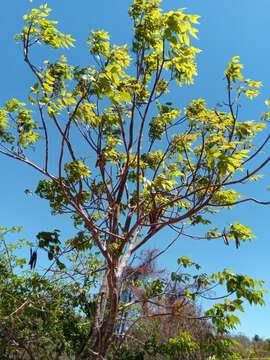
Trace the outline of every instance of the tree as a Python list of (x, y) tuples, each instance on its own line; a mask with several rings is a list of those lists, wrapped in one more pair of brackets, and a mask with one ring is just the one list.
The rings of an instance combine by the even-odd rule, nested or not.
[(269, 345), (269, 339), (265, 339), (265, 340), (256, 335), (251, 339), (243, 335), (238, 335), (236, 336), (232, 336), (231, 339), (233, 340), (234, 344), (233, 346), (235, 350), (239, 353), (240, 359), (263, 359), (267, 360), (270, 358)]
[[(83, 67), (70, 65), (64, 55), (35, 65), (32, 54), (33, 49), (37, 43), (55, 49), (67, 48), (74, 45), (74, 39), (58, 30), (56, 21), (50, 20), (51, 9), (46, 5), (33, 9), (24, 17), (25, 25), (21, 33), (16, 36), (17, 41), (22, 44), (24, 60), (35, 79), (27, 101), (12, 99), (6, 102), (0, 111), (0, 153), (25, 163), (44, 176), (37, 186), (36, 192), (40, 197), (48, 200), (53, 213), (68, 213), (87, 240), (78, 237), (72, 245), (79, 250), (88, 246), (88, 242), (94, 243), (103, 259), (106, 271), (98, 294), (94, 325), (89, 333), (89, 340), (81, 356), (105, 357), (111, 341), (118, 315), (121, 286), (125, 270), (132, 258), (144, 245), (153, 243), (154, 238), (162, 229), (167, 228), (177, 233), (177, 237), (189, 236), (187, 228), (191, 225), (212, 223), (208, 217), (220, 209), (251, 201), (264, 204), (269, 202), (250, 198), (242, 198), (233, 186), (257, 179), (261, 170), (269, 163), (270, 157), (250, 168), (260, 152), (268, 143), (270, 136), (259, 146), (254, 145), (254, 136), (265, 128), (269, 113), (264, 113), (260, 121), (239, 121), (240, 101), (245, 96), (252, 99), (258, 95), (261, 82), (244, 78), (239, 57), (234, 57), (225, 71), (227, 98), (225, 105), (208, 108), (203, 99), (195, 99), (182, 112), (168, 100), (169, 87), (174, 81), (179, 87), (192, 84), (196, 75), (196, 56), (199, 50), (191, 44), (191, 39), (196, 37), (199, 16), (187, 14), (182, 10), (163, 12), (160, 6), (160, 0), (135, 0), (128, 11), (133, 23), (134, 37), (131, 46), (111, 44), (109, 34), (104, 30), (93, 31), (88, 38), (88, 46), (94, 65)], [(239, 247), (240, 242), (250, 240), (253, 236), (250, 229), (238, 221), (221, 230), (210, 229), (204, 237), (210, 239), (222, 238), (227, 246), (232, 240)], [(32, 148), (37, 148), (39, 156), (37, 162), (30, 158)]]
[[(187, 257), (179, 258), (179, 270), (169, 275), (156, 269), (155, 264), (156, 250), (143, 253), (137, 264), (130, 264), (126, 269), (119, 304), (118, 318), (107, 359), (123, 360), (164, 359), (170, 357), (170, 359), (199, 359), (217, 355), (217, 359), (232, 360), (237, 353), (246, 354), (255, 354), (253, 350), (248, 352), (233, 344), (230, 338), (224, 333), (235, 326), (238, 320), (234, 312), (242, 309), (243, 300), (247, 299), (251, 303), (263, 303), (263, 291), (255, 289), (262, 283), (226, 271), (208, 276), (204, 273), (198, 275), (192, 268), (199, 270), (199, 265), (191, 262)], [(68, 240), (69, 246), (58, 251), (60, 244), (58, 232), (42, 232), (37, 235), (39, 242), (39, 257), (42, 247), (54, 261), (49, 266), (42, 269), (29, 268), (26, 258), (21, 256), (23, 246), (34, 246), (22, 239), (16, 241), (8, 236), (20, 229), (14, 227), (10, 229), (0, 228), (0, 321), (0, 359), (31, 360), (85, 359), (84, 350), (89, 341), (89, 330), (93, 327), (97, 302), (97, 291), (100, 281), (100, 274), (104, 269), (98, 259), (89, 249), (79, 250), (71, 246), (78, 238)], [(204, 315), (198, 308), (196, 298), (220, 301), (226, 298), (224, 303), (215, 304)], [(223, 297), (213, 297), (213, 288), (225, 284)], [(264, 344), (256, 349), (256, 354), (265, 348)], [(105, 316), (110, 307), (105, 308)]]
[[(8, 236), (21, 229), (15, 227), (10, 229), (0, 227), (0, 249), (1, 253), (0, 264), (0, 358), (4, 360), (17, 360), (22, 359), (37, 360), (41, 359), (45, 360), (70, 359), (79, 351), (82, 345), (87, 339), (89, 327), (93, 321), (91, 310), (93, 305), (87, 293), (94, 290), (98, 275), (99, 263), (92, 260), (92, 256), (81, 251), (79, 256), (75, 249), (65, 254), (66, 259), (71, 265), (63, 268), (60, 262), (54, 267), (50, 267), (42, 271), (29, 270), (26, 258), (20, 254), (26, 245), (33, 245), (22, 239), (16, 241)], [(81, 273), (86, 268), (88, 269), (80, 283)], [(72, 281), (68, 281), (71, 277)]]
[[(128, 268), (128, 274), (132, 274), (134, 278), (130, 275), (125, 277), (125, 286), (129, 289), (131, 296), (128, 297), (128, 302), (122, 301), (120, 308), (126, 311), (124, 331), (114, 341), (113, 346), (116, 350), (110, 359), (124, 360), (163, 359), (207, 359), (214, 358), (226, 360), (239, 359), (239, 353), (228, 333), (239, 323), (239, 318), (235, 315), (235, 311), (244, 311), (243, 304), (245, 299), (251, 304), (258, 304), (263, 305), (263, 282), (255, 281), (247, 276), (238, 274), (228, 270), (208, 275), (202, 272), (199, 264), (193, 262), (188, 258), (184, 256), (178, 259), (178, 270), (169, 276), (151, 276), (156, 266), (150, 265), (154, 254), (148, 253), (141, 263), (132, 269)], [(208, 304), (219, 301), (203, 312), (198, 307), (198, 300), (207, 300)], [(213, 291), (219, 287), (223, 288), (221, 296), (217, 296)], [(132, 284), (128, 283), (132, 280)]]

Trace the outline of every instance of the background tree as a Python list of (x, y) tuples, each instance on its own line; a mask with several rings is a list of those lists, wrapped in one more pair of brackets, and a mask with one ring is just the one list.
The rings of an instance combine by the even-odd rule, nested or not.
[[(94, 291), (98, 278), (100, 264), (93, 256), (81, 251), (79, 255), (76, 250), (62, 251), (61, 256), (69, 266), (65, 265), (58, 260), (59, 254), (54, 253), (54, 260), (49, 268), (29, 271), (27, 260), (22, 254), (26, 245), (31, 246), (34, 245), (22, 239), (16, 240), (9, 235), (18, 231), (16, 227), (9, 229), (0, 227), (0, 247), (1, 253), (0, 266), (0, 359), (18, 360), (25, 359), (35, 360), (72, 359), (79, 350), (88, 337), (88, 330), (93, 322), (93, 297), (89, 293)], [(44, 245), (45, 237), (55, 233), (39, 233)]]
[[(232, 339), (234, 343), (233, 347), (239, 354), (239, 358), (242, 359), (263, 359), (267, 360), (270, 358), (269, 343), (269, 339), (263, 339), (259, 337), (256, 335), (251, 339), (243, 335), (237, 335), (235, 336), (231, 336), (231, 340)], [(255, 340), (255, 336), (256, 338), (258, 340)]]
[[(125, 270), (134, 254), (151, 240), (164, 228), (169, 228), (179, 236), (186, 235), (190, 225), (209, 224), (210, 220), (206, 215), (211, 215), (221, 208), (229, 208), (236, 204), (251, 201), (265, 204), (269, 203), (250, 198), (241, 198), (234, 186), (256, 179), (260, 171), (269, 162), (270, 156), (257, 165), (255, 159), (269, 141), (269, 134), (260, 146), (255, 146), (253, 141), (255, 134), (265, 128), (269, 113), (263, 114), (261, 121), (255, 122), (239, 120), (241, 98), (245, 96), (251, 99), (259, 94), (260, 82), (244, 78), (239, 57), (234, 57), (225, 71), (227, 99), (222, 107), (208, 108), (203, 98), (194, 100), (181, 112), (177, 105), (170, 103), (168, 96), (170, 86), (174, 81), (180, 87), (192, 83), (196, 73), (196, 55), (200, 50), (190, 44), (192, 37), (196, 39), (198, 16), (187, 14), (182, 10), (163, 12), (159, 0), (135, 0), (128, 11), (133, 23), (134, 38), (131, 45), (111, 45), (109, 34), (102, 30), (91, 32), (88, 41), (88, 47), (94, 64), (87, 67), (69, 65), (65, 56), (35, 64), (33, 52), (36, 43), (56, 49), (73, 46), (74, 39), (58, 30), (57, 23), (49, 18), (51, 9), (43, 5), (24, 16), (25, 26), (16, 39), (23, 47), (24, 60), (35, 78), (27, 103), (14, 99), (7, 101), (0, 111), (0, 153), (23, 162), (44, 176), (37, 186), (36, 193), (49, 201), (53, 213), (69, 213), (73, 218), (76, 226), (89, 237), (102, 256), (106, 270), (98, 295), (94, 324), (89, 332), (89, 341), (81, 356), (106, 356), (118, 317), (121, 284)], [(238, 248), (241, 241), (251, 240), (252, 236), (250, 228), (236, 222), (221, 230), (210, 229), (204, 238), (222, 238), (227, 245), (232, 240)], [(39, 156), (30, 157), (32, 148), (37, 148)]]
[[(262, 283), (240, 274), (227, 270), (209, 275), (202, 273), (200, 265), (193, 262), (188, 257), (183, 257), (178, 260), (178, 270), (169, 276), (159, 276), (149, 278), (150, 273), (143, 271), (143, 277), (138, 277), (138, 273), (141, 274), (141, 268), (145, 269), (148, 258), (146, 257), (145, 261), (134, 269), (135, 281), (131, 284), (127, 281), (130, 291), (129, 302), (124, 301), (119, 307), (127, 310), (124, 329), (114, 340), (113, 347), (117, 350), (113, 354), (112, 359), (127, 359), (131, 360), (152, 359), (209, 359), (240, 359), (239, 348), (235, 346), (233, 339), (228, 335), (230, 330), (235, 328), (239, 320), (235, 313), (243, 310), (244, 298), (252, 304), (263, 304), (262, 296), (264, 290), (257, 290), (257, 285), (261, 287)], [(207, 301), (208, 310), (203, 313), (198, 306), (199, 300)], [(222, 295), (218, 296), (216, 292), (219, 286), (223, 287)]]

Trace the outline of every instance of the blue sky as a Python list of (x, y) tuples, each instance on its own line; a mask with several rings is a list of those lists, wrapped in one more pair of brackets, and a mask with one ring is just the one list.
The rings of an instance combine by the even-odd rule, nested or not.
[[(187, 12), (201, 14), (199, 40), (194, 44), (203, 50), (199, 57), (199, 75), (194, 86), (183, 88), (172, 94), (172, 99), (182, 108), (193, 98), (204, 97), (210, 106), (225, 99), (225, 84), (223, 80), (224, 68), (232, 56), (239, 55), (245, 66), (245, 74), (252, 79), (261, 80), (265, 85), (261, 96), (252, 103), (247, 103), (242, 110), (243, 119), (257, 119), (266, 108), (264, 102), (270, 95), (270, 75), (269, 66), (270, 62), (269, 21), (270, 1), (266, 0), (255, 2), (244, 0), (230, 0), (222, 1), (206, 0), (202, 1), (188, 0), (163, 0), (163, 7), (167, 10), (171, 8), (187, 8)], [(235, 220), (241, 221), (253, 228), (257, 238), (251, 243), (244, 244), (237, 250), (232, 246), (226, 248), (222, 242), (198, 241), (183, 239), (163, 258), (161, 265), (173, 270), (177, 258), (186, 254), (203, 265), (203, 270), (211, 272), (221, 270), (225, 267), (234, 269), (259, 279), (264, 279), (270, 289), (269, 213), (270, 208), (251, 205), (243, 205), (230, 212), (226, 211), (216, 221), (223, 226)], [(57, 228), (62, 230), (63, 236), (70, 236), (73, 231), (70, 221), (65, 218), (51, 217), (47, 203), (35, 197), (27, 197), (24, 192), (25, 188), (34, 189), (38, 179), (36, 174), (30, 169), (19, 163), (0, 157), (1, 175), (0, 197), (1, 201), (0, 225), (24, 225), (24, 236), (33, 241), (37, 232)], [(70, 1), (52, 0), (47, 3), (54, 9), (54, 17), (59, 20), (61, 29), (72, 34), (77, 40), (75, 49), (69, 51), (68, 58), (74, 64), (86, 64), (90, 61), (85, 42), (90, 29), (103, 28), (111, 33), (113, 42), (120, 43), (129, 43), (131, 35), (127, 11), (130, 0), (84, 0)], [(1, 81), (0, 92), (0, 104), (11, 97), (24, 98), (32, 82), (30, 74), (23, 64), (20, 47), (14, 43), (12, 38), (15, 33), (20, 31), (22, 24), (22, 16), (30, 4), (26, 1), (11, 0), (1, 3), (0, 26), (0, 77)], [(263, 308), (247, 307), (246, 313), (241, 315), (242, 323), (238, 330), (250, 336), (257, 334), (263, 337), (270, 337), (270, 301), (266, 295), (268, 306)], [(270, 194), (265, 191), (270, 184), (269, 169), (266, 169), (264, 181), (245, 188), (245, 192), (263, 199), (270, 198)], [(162, 247), (170, 234), (164, 233), (158, 237), (153, 245)], [(42, 4), (39, 0), (34, 0), (33, 5)]]

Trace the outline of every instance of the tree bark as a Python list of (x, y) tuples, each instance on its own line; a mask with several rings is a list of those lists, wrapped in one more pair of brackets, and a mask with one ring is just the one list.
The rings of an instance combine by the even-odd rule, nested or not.
[[(102, 360), (106, 358), (114, 331), (118, 313), (119, 296), (120, 294), (119, 279), (116, 274), (117, 266), (110, 266), (110, 267), (104, 277), (99, 293), (97, 303), (97, 307), (94, 324), (90, 337), (82, 350), (76, 359), (79, 360)], [(108, 313), (105, 312), (107, 308)]]

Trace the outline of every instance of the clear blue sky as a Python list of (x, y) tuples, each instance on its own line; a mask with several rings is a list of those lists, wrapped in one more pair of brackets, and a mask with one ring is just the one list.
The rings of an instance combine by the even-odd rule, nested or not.
[[(223, 72), (227, 62), (235, 55), (240, 55), (248, 77), (262, 81), (265, 86), (261, 96), (242, 110), (243, 119), (256, 119), (265, 109), (264, 101), (270, 96), (270, 73), (269, 69), (270, 59), (269, 24), (270, 1), (266, 0), (256, 2), (244, 0), (228, 0), (224, 1), (206, 0), (163, 0), (164, 9), (186, 7), (188, 12), (201, 15), (199, 39), (196, 45), (203, 50), (199, 57), (199, 75), (194, 86), (182, 89), (171, 96), (182, 108), (193, 98), (204, 97), (210, 106), (225, 99), (225, 85), (223, 81)], [(183, 239), (167, 254), (161, 265), (173, 269), (176, 259), (183, 255), (187, 255), (203, 265), (205, 271), (213, 272), (228, 267), (266, 281), (270, 290), (269, 216), (270, 208), (250, 205), (243, 205), (231, 212), (225, 212), (216, 220), (223, 226), (235, 220), (239, 220), (252, 227), (257, 237), (251, 244), (244, 244), (237, 250), (232, 246), (226, 248), (222, 242), (201, 242)], [(34, 189), (38, 179), (34, 172), (21, 164), (0, 157), (1, 175), (0, 197), (1, 201), (0, 225), (24, 225), (24, 236), (30, 240), (34, 239), (37, 232), (57, 228), (62, 230), (64, 236), (71, 236), (73, 229), (70, 220), (57, 217), (51, 217), (47, 203), (35, 197), (27, 197), (24, 193), (25, 188)], [(88, 55), (85, 42), (90, 29), (102, 28), (110, 32), (114, 42), (121, 43), (130, 42), (130, 24), (127, 14), (127, 10), (130, 0), (84, 0), (70, 1), (52, 0), (47, 3), (55, 10), (54, 17), (58, 19), (63, 30), (72, 33), (77, 40), (77, 47), (69, 52), (69, 60), (76, 64), (88, 64)], [(0, 92), (0, 104), (12, 97), (23, 98), (31, 85), (31, 77), (22, 60), (20, 49), (14, 42), (12, 38), (15, 33), (20, 31), (22, 24), (22, 16), (30, 5), (27, 1), (9, 0), (1, 3), (0, 26), (0, 77), (1, 81)], [(257, 334), (263, 337), (270, 337), (270, 295), (266, 295), (268, 305), (264, 308), (248, 307), (245, 314), (241, 315), (242, 323), (238, 330), (250, 336)], [(269, 169), (267, 169), (265, 179), (260, 183), (246, 188), (246, 192), (264, 199), (270, 199), (270, 194), (264, 190), (270, 185)], [(154, 246), (164, 246), (168, 233), (159, 236)], [(41, 4), (39, 0), (34, 0), (33, 5)]]

